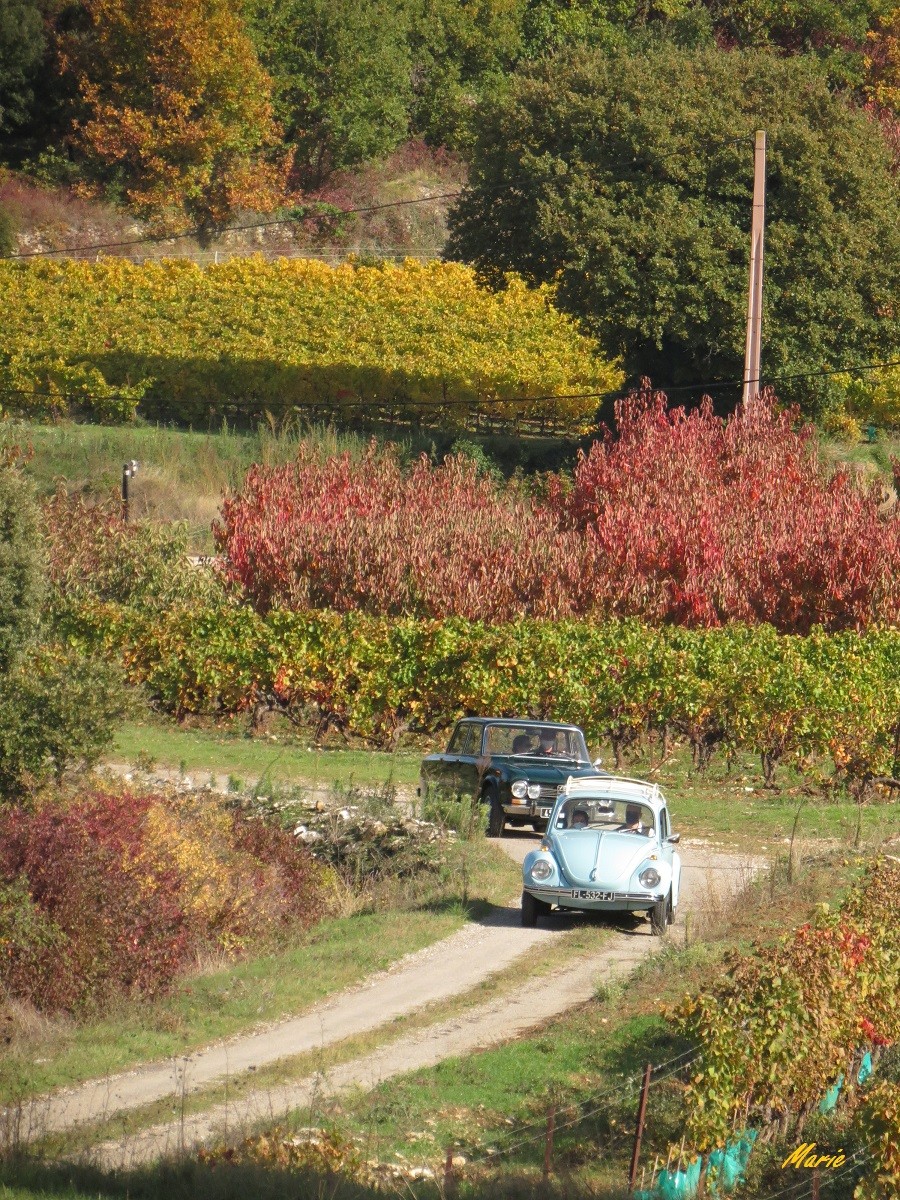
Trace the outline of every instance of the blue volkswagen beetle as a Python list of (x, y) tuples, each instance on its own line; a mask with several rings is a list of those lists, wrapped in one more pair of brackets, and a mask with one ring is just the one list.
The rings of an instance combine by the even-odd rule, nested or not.
[(674, 920), (680, 890), (681, 860), (674, 848), (681, 836), (672, 832), (667, 803), (657, 784), (623, 778), (570, 778), (561, 788), (540, 846), (526, 856), (523, 866), (522, 924), (533, 928), (539, 916), (549, 913), (551, 909), (601, 912), (642, 911), (649, 913), (653, 934), (662, 935)]

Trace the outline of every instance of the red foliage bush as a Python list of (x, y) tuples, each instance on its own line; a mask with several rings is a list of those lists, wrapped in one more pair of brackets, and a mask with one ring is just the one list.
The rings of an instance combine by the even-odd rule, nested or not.
[(785, 631), (806, 633), (816, 623), (833, 630), (863, 626), (874, 619), (895, 620), (900, 612), (900, 519), (881, 515), (884, 496), (878, 484), (866, 489), (843, 468), (827, 476), (818, 458), (812, 428), (794, 430), (795, 413), (777, 411), (773, 396), (765, 396), (725, 420), (715, 417), (708, 399), (698, 410), (667, 409), (665, 395), (646, 390), (618, 404), (618, 438), (608, 437), (578, 459), (573, 490), (558, 502), (564, 525), (582, 532), (602, 568), (595, 579), (597, 603), (608, 612), (640, 615), (647, 620), (713, 626), (727, 621), (768, 622)]
[(647, 621), (712, 626), (729, 621), (770, 622), (782, 631), (806, 632), (816, 624), (839, 630), (900, 617), (900, 517), (880, 511), (885, 500), (877, 484), (867, 488), (843, 469), (828, 475), (817, 456), (812, 428), (795, 430), (795, 413), (779, 412), (771, 395), (725, 419), (714, 416), (709, 401), (693, 412), (667, 409), (665, 396), (647, 389), (618, 404), (618, 436), (608, 435), (579, 457), (571, 491), (552, 481), (546, 506), (534, 505), (509, 486), (497, 488), (463, 458), (433, 468), (424, 458), (405, 476), (393, 454), (372, 449), (360, 463), (346, 455), (322, 461), (304, 450), (294, 465), (250, 470), (242, 493), (226, 500), (216, 534), (228, 579), (242, 587), (260, 612), (280, 607), (509, 621), (521, 616), (638, 615)]
[[(0, 982), (10, 994), (48, 1011), (103, 1007), (116, 996), (151, 995), (164, 991), (203, 948), (236, 946), (249, 933), (264, 939), (273, 925), (310, 924), (320, 911), (321, 870), (286, 832), (236, 814), (224, 823), (233, 856), (225, 865), (240, 876), (236, 886), (229, 878), (225, 901), (217, 906), (206, 903), (210, 876), (204, 876), (198, 904), (197, 876), (188, 855), (193, 843), (176, 840), (184, 825), (176, 829), (167, 853), (159, 854), (159, 819), (154, 826), (150, 816), (178, 812), (166, 796), (98, 793), (65, 805), (48, 803), (33, 811), (12, 807), (0, 810)], [(245, 902), (227, 906), (233, 895)]]
[(394, 453), (373, 448), (357, 463), (348, 454), (322, 459), (303, 449), (295, 462), (278, 468), (252, 467), (240, 495), (225, 499), (215, 541), (225, 556), (227, 577), (242, 586), (262, 613), (273, 607), (316, 608), (441, 617), (450, 614), (498, 622), (519, 614), (561, 616), (574, 612), (579, 581), (578, 536), (558, 533), (554, 516), (539, 511), (511, 489), (500, 490), (464, 458), (450, 458), (435, 468), (424, 457), (405, 475)]

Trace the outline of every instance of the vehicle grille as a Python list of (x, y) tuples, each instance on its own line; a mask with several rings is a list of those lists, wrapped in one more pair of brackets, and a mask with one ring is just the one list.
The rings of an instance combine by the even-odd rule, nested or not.
[(557, 796), (557, 785), (553, 784), (540, 784), (540, 790), (539, 801), (544, 802), (555, 803)]

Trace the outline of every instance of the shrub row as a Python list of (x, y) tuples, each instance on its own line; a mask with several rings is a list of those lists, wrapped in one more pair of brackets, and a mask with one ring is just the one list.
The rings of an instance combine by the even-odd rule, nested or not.
[(210, 796), (135, 795), (126, 791), (85, 794), (67, 803), (50, 801), (31, 811), (20, 807), (0, 808), (0, 988), (46, 1011), (101, 1009), (122, 996), (151, 996), (162, 991), (205, 950), (233, 953), (270, 941), (279, 930), (311, 924), (322, 911), (326, 880), (324, 871), (288, 833), (275, 825), (241, 816)]
[(473, 463), (452, 457), (436, 468), (425, 459), (405, 474), (393, 453), (373, 450), (360, 462), (345, 455), (326, 459), (306, 452), (286, 466), (252, 468), (240, 493), (225, 500), (216, 533), (228, 577), (262, 612), (272, 606), (507, 621), (519, 616), (625, 616), (697, 626), (766, 621), (787, 632), (805, 633), (818, 624), (836, 630), (900, 620), (900, 516), (880, 484), (865, 485), (845, 470), (829, 471), (819, 459), (812, 429), (794, 429), (793, 418), (767, 397), (723, 420), (707, 404), (690, 413), (667, 409), (664, 395), (646, 390), (617, 405), (618, 429), (578, 458), (571, 483), (552, 476), (539, 504), (513, 485), (497, 485), (478, 475)]
[(87, 648), (96, 647), (120, 658), (132, 681), (145, 683), (160, 705), (175, 714), (239, 712), (263, 701), (385, 745), (405, 730), (436, 731), (463, 714), (531, 715), (579, 723), (592, 739), (610, 739), (617, 755), (653, 731), (676, 733), (688, 739), (701, 766), (718, 746), (756, 751), (768, 780), (781, 760), (813, 754), (830, 755), (841, 779), (862, 783), (896, 773), (900, 751), (900, 632), (891, 629), (829, 635), (818, 629), (806, 637), (780, 635), (769, 626), (732, 625), (710, 630), (646, 626), (634, 620), (599, 623), (525, 620), (495, 626), (456, 618), (443, 621), (375, 618), (358, 614), (270, 612), (266, 617), (234, 603), (173, 605), (162, 613), (139, 612), (108, 601), (81, 598), (67, 603), (56, 615), (61, 633)]
[(4, 296), (4, 350), (0, 358), (0, 404), (28, 416), (81, 410), (101, 420), (125, 420), (137, 410), (152, 418), (201, 423), (235, 413), (249, 419), (315, 406), (321, 414), (355, 412), (362, 403), (406, 420), (423, 418), (454, 429), (467, 424), (468, 409), (491, 400), (490, 413), (505, 419), (535, 418), (576, 427), (590, 424), (597, 402), (589, 397), (496, 405), (497, 397), (542, 397), (609, 390), (621, 384), (621, 374), (599, 357), (571, 320), (552, 307), (550, 290), (530, 290), (513, 278), (500, 294), (478, 287), (472, 269), (449, 263), (330, 267), (317, 261), (244, 259), (205, 268), (176, 259), (137, 266), (124, 261), (0, 263), (0, 289)]
[[(805, 1120), (836, 1081), (846, 1080), (845, 1094), (857, 1101), (855, 1083), (863, 1053), (900, 1040), (900, 1012), (896, 1000), (900, 987), (900, 866), (895, 859), (877, 861), (837, 911), (823, 906), (814, 918), (772, 946), (758, 946), (749, 954), (734, 952), (714, 983), (697, 995), (686, 997), (674, 1013), (675, 1025), (699, 1050), (685, 1094), (688, 1137), (699, 1152), (725, 1144), (736, 1126), (780, 1123), (782, 1133), (799, 1141)], [(895, 1186), (882, 1192), (865, 1190), (861, 1195), (894, 1195), (900, 1180), (895, 1138), (874, 1142), (886, 1111), (896, 1112), (897, 1091), (879, 1087), (859, 1117), (874, 1155)]]

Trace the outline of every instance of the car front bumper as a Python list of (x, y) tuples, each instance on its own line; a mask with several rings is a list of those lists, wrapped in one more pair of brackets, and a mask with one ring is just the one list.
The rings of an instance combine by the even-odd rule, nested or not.
[(623, 911), (648, 910), (666, 897), (667, 893), (629, 892), (594, 888), (525, 886), (525, 891), (544, 903), (557, 906), (562, 909), (571, 909), (581, 911)]
[(514, 803), (510, 801), (502, 804), (503, 811), (507, 817), (518, 818), (526, 821), (539, 820), (548, 821), (552, 813), (553, 805), (543, 800), (529, 801), (522, 803)]

